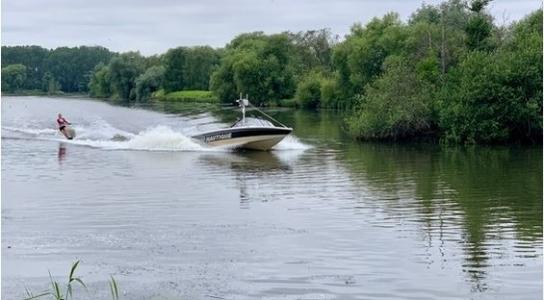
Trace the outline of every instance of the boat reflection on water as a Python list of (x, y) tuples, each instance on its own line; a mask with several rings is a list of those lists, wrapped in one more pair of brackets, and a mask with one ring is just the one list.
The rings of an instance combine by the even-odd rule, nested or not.
[(231, 169), (236, 185), (239, 190), (240, 208), (245, 209), (249, 208), (250, 203), (255, 201), (268, 202), (270, 197), (265, 193), (260, 193), (258, 186), (265, 178), (273, 181), (275, 177), (282, 177), (293, 172), (293, 165), (297, 162), (297, 157), (301, 155), (303, 151), (278, 151), (274, 152), (252, 151), (239, 151), (227, 153), (209, 153), (199, 156), (199, 161), (210, 167), (222, 167)]

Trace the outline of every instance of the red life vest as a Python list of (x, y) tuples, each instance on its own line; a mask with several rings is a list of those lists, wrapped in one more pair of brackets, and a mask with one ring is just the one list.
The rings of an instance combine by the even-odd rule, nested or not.
[(60, 118), (58, 118), (57, 121), (58, 125), (61, 126), (65, 125), (69, 122), (62, 117)]

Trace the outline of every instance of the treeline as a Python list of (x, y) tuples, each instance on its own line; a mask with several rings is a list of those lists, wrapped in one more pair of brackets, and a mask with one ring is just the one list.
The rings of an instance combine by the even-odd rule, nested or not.
[(89, 82), (90, 95), (94, 97), (135, 100), (145, 100), (150, 98), (152, 94), (160, 89), (167, 93), (184, 90), (208, 90), (209, 86), (210, 76), (219, 65), (222, 49), (214, 49), (208, 46), (199, 46), (197, 47), (180, 47), (168, 50), (164, 55), (145, 57), (136, 52), (130, 52), (117, 55), (107, 64), (100, 64), (96, 66)]
[(100, 63), (108, 62), (115, 54), (103, 47), (89, 47), (85, 46), (69, 48), (70, 47), (60, 47), (53, 50), (46, 49), (38, 46), (2, 46), (1, 52), (2, 68), (2, 81), (1, 83), (2, 91), (13, 92), (21, 90), (37, 90), (45, 92), (53, 92), (62, 91), (72, 93), (84, 93), (88, 92), (88, 88), (89, 78), (94, 67)]
[(114, 57), (109, 63), (96, 66), (89, 83), (90, 95), (96, 97), (135, 100), (150, 99), (155, 92), (161, 91), (161, 94), (187, 90), (212, 90), (222, 102), (231, 103), (242, 93), (250, 95), (253, 102), (259, 105), (270, 105), (280, 100), (293, 98), (298, 81), (307, 73), (317, 71), (332, 72), (332, 48), (334, 41), (330, 32), (324, 29), (315, 31), (266, 35), (261, 32), (242, 34), (234, 38), (225, 48), (215, 49), (206, 46), (196, 47), (180, 47), (168, 50), (165, 54), (159, 56), (145, 57), (136, 52), (124, 53)]
[(239, 93), (249, 94), (255, 103), (262, 105), (275, 103), (279, 100), (293, 98), (297, 84), (308, 72), (333, 72), (332, 49), (336, 39), (327, 29), (295, 33), (286, 33), (266, 35), (261, 32), (242, 34), (234, 38), (225, 48), (215, 49), (208, 46), (182, 47), (171, 49), (163, 54), (146, 57), (137, 52), (113, 53), (104, 48), (96, 47), (58, 48), (54, 50), (49, 50), (36, 46), (2, 47), (2, 90), (13, 92), (20, 90), (58, 90), (66, 92), (88, 92), (91, 97), (130, 100), (147, 100), (155, 93), (161, 90), (161, 94), (187, 90), (212, 90), (223, 102), (231, 102), (238, 97)]
[(231, 103), (240, 93), (247, 94), (256, 105), (294, 105), (311, 108), (348, 109), (347, 128), (353, 135), (362, 139), (405, 139), (422, 136), (460, 143), (487, 143), (515, 141), (540, 141), (542, 136), (542, 10), (536, 11), (516, 23), (498, 27), (485, 9), (491, 0), (450, 0), (438, 5), (423, 5), (404, 23), (395, 12), (372, 20), (365, 25), (355, 24), (343, 41), (326, 29), (295, 33), (287, 32), (269, 35), (259, 32), (241, 34), (221, 49), (206, 47), (178, 47), (160, 55), (145, 57), (136, 52), (117, 54), (98, 47), (60, 48), (49, 50), (38, 47), (2, 47), (2, 89), (11, 91), (19, 89), (58, 89), (68, 92), (88, 92), (91, 96), (112, 99), (143, 100), (178, 91), (211, 90), (221, 101)]

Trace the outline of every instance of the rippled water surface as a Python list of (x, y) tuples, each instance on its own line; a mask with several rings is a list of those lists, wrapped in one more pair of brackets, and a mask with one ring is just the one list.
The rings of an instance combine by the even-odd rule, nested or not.
[[(2, 97), (2, 299), (23, 299), (26, 286), (36, 292), (48, 288), (48, 269), (58, 281), (65, 278), (73, 261), (81, 259), (78, 275), (89, 285), (89, 291), (75, 290), (80, 299), (109, 299), (108, 279), (111, 274), (118, 280), (124, 299), (541, 299), (542, 293), (542, 147), (442, 147), (434, 145), (400, 145), (359, 143), (342, 134), (341, 114), (272, 109), (267, 112), (294, 128), (294, 134), (270, 152), (237, 152), (209, 149), (192, 142), (190, 134), (227, 125), (238, 116), (235, 110), (213, 106), (150, 105), (128, 108), (91, 100), (25, 97)], [(56, 113), (61, 110), (79, 133), (74, 141), (64, 141), (55, 130)]]

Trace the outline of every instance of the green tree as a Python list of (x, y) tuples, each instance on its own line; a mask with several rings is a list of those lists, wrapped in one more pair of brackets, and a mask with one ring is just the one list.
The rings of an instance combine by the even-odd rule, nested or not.
[(294, 34), (289, 34), (293, 46), (291, 55), (292, 59), (291, 64), (293, 65), (295, 76), (300, 77), (314, 69), (319, 69), (324, 72), (332, 72), (333, 68), (332, 59), (332, 54), (333, 48), (337, 43), (338, 37), (332, 34), (329, 29), (322, 29), (318, 30), (311, 30)]
[(219, 66), (220, 55), (218, 51), (208, 46), (203, 46), (201, 47), (194, 47), (186, 49), (185, 63), (182, 69), (183, 70), (184, 86), (183, 88), (187, 90), (208, 90), (210, 85), (210, 77), (213, 72)]
[(351, 33), (347, 36), (345, 41), (335, 48), (333, 55), (333, 59), (339, 75), (339, 86), (343, 91), (345, 101), (351, 101), (353, 95), (364, 93), (364, 86), (372, 81), (381, 74), (383, 61), (390, 55), (402, 53), (406, 36), (406, 31), (401, 22), (398, 15), (394, 13), (386, 14), (382, 19), (375, 18), (364, 27), (359, 24), (355, 24), (351, 29)]
[(42, 80), (42, 91), (47, 92), (45, 93), (52, 94), (58, 92), (60, 89), (60, 85), (53, 75), (49, 72), (46, 72), (43, 77)]
[(119, 56), (112, 59), (108, 67), (109, 69), (112, 92), (114, 97), (126, 100), (134, 100), (136, 97), (135, 85), (136, 87), (136, 78), (143, 73), (144, 58), (137, 52), (128, 52), (122, 54)]
[(407, 41), (408, 45), (404, 55), (408, 57), (412, 60), (428, 56), (430, 51), (434, 52), (440, 62), (441, 72), (443, 76), (451, 67), (456, 65), (466, 52), (466, 34), (467, 22), (472, 14), (467, 10), (466, 3), (460, 0), (449, 0), (436, 6), (424, 5), (412, 15), (409, 21), (409, 36)]
[(359, 98), (360, 103), (354, 114), (348, 119), (349, 130), (360, 138), (369, 139), (402, 139), (426, 133), (432, 127), (430, 118), (431, 112), (431, 104), (425, 101), (427, 97), (421, 97), (420, 92), (422, 85), (416, 74), (407, 63), (405, 58), (398, 56), (390, 56), (384, 64), (385, 71), (382, 76), (367, 86), (365, 95)]
[(136, 100), (142, 100), (149, 99), (152, 93), (158, 90), (161, 86), (164, 76), (165, 68), (162, 66), (153, 66), (148, 69), (142, 74), (136, 78), (136, 86), (135, 88)]
[(506, 43), (496, 51), (492, 53), (477, 51), (471, 52), (459, 66), (448, 76), (449, 80), (441, 105), (440, 124), (444, 134), (443, 140), (467, 143), (486, 143), (512, 141), (540, 141), (542, 134), (542, 10), (538, 10), (513, 26), (507, 33)]
[(108, 66), (100, 63), (94, 69), (90, 77), (89, 88), (89, 94), (91, 97), (104, 98), (108, 98), (112, 95), (111, 80), (110, 70)]
[(542, 44), (540, 39), (540, 45), (533, 45), (533, 49), (528, 49), (520, 53), (504, 52), (493, 54), (478, 52), (471, 53), (451, 75), (450, 83), (447, 96), (442, 104), (441, 115), (441, 126), (445, 133), (444, 139), (449, 141), (469, 143), (485, 143), (502, 142), (514, 140), (529, 141), (538, 141), (542, 135)]
[(44, 74), (48, 70), (47, 61), (50, 51), (47, 49), (37, 46), (2, 46), (1, 53), (2, 66), (6, 66), (14, 64), (21, 64), (26, 66), (26, 72), (24, 84), (19, 88), (23, 89), (34, 90), (41, 89), (41, 85)]
[(294, 82), (293, 73), (290, 63), (290, 53), (292, 45), (287, 34), (281, 34), (266, 36), (261, 33), (239, 35), (228, 45), (224, 56), (219, 67), (212, 75), (211, 88), (223, 102), (230, 102), (240, 93), (249, 94), (253, 102), (259, 105), (272, 101), (292, 97), (294, 93)]
[(163, 59), (165, 68), (164, 78), (163, 85), (165, 91), (170, 92), (182, 90), (184, 89), (186, 85), (184, 76), (185, 72), (184, 71), (187, 53), (187, 49), (184, 47), (179, 47), (172, 49), (168, 50)]
[(469, 19), (465, 27), (465, 30), (467, 34), (467, 45), (470, 50), (491, 50), (492, 46), (490, 37), (493, 29), (492, 18), (491, 16), (484, 14), (484, 10), (491, 0), (474, 0), (470, 2), (469, 10), (473, 12), (473, 14)]
[(230, 102), (238, 97), (238, 92), (236, 84), (234, 80), (234, 75), (233, 66), (235, 58), (233, 54), (223, 58), (220, 65), (217, 70), (212, 73), (210, 80), (210, 88), (218, 97), (221, 101), (226, 102)]
[(26, 66), (26, 78), (22, 88), (29, 90), (39, 90), (43, 89), (43, 80), (45, 75), (49, 72), (60, 85), (60, 89), (67, 92), (86, 92), (89, 80), (89, 74), (98, 63), (108, 63), (114, 53), (102, 47), (60, 47), (53, 50), (49, 50), (38, 46), (2, 46), (2, 65), (18, 64), (22, 64)]
[(1, 73), (1, 87), (3, 91), (7, 91), (12, 92), (16, 91), (22, 88), (26, 78), (26, 67), (21, 64), (13, 64), (2, 68)]
[(252, 43), (259, 41), (266, 42), (267, 38), (267, 34), (266, 36), (262, 31), (255, 31), (257, 32), (244, 33), (240, 34), (235, 37), (227, 44), (226, 49), (229, 50), (234, 49), (238, 49), (252, 47)]
[(412, 25), (419, 23), (437, 24), (441, 23), (442, 14), (439, 8), (435, 6), (424, 3), (421, 7), (416, 10), (411, 16), (409, 20), (409, 24)]
[(321, 83), (323, 79), (322, 75), (315, 71), (310, 73), (298, 83), (296, 91), (295, 98), (298, 104), (303, 107), (310, 108), (316, 108), (320, 106), (321, 100), (321, 90), (322, 86)]
[(112, 57), (112, 53), (104, 47), (92, 47), (82, 46), (73, 48), (65, 47), (60, 47), (50, 52), (47, 62), (47, 70), (53, 74), (60, 84), (62, 90), (66, 92), (88, 92), (89, 75), (93, 71), (94, 67), (100, 63), (108, 63)]
[(321, 104), (320, 102), (320, 107), (326, 108), (341, 109), (347, 109), (347, 107), (344, 107), (345, 101), (341, 101), (342, 99), (337, 85), (338, 79), (334, 77), (326, 77), (321, 80), (320, 98)]

